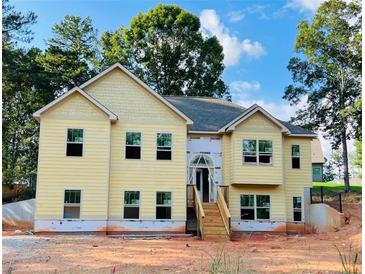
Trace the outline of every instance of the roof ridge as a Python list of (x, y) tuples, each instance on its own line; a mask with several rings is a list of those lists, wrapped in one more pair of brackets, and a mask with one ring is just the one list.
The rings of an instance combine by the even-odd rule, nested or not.
[(212, 97), (206, 96), (196, 96), (178, 95), (165, 95), (162, 97), (173, 98), (194, 98), (199, 99), (216, 100), (222, 102), (223, 102), (228, 105), (230, 105), (236, 108), (238, 108), (244, 111), (244, 110), (248, 109), (244, 107), (231, 101), (229, 101), (223, 98)]

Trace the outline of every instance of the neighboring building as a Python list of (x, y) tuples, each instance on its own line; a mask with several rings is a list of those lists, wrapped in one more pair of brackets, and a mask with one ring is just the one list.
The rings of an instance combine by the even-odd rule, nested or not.
[(311, 143), (312, 159), (312, 180), (315, 182), (322, 182), (323, 180), (323, 166), (325, 162), (325, 159), (323, 155), (321, 144), (319, 140), (320, 139), (313, 139)]
[(247, 109), (221, 99), (194, 97), (161, 97), (121, 65), (116, 64), (82, 85), (71, 90), (36, 112), (34, 116), (40, 123), (40, 131), (35, 226), (35, 232), (53, 231), (57, 232), (100, 231), (108, 233), (142, 231), (185, 232), (194, 207), (198, 233), (204, 237), (213, 236), (229, 236), (231, 231), (286, 231), (297, 225), (301, 229), (308, 220), (307, 216), (305, 188), (310, 188), (312, 183), (311, 164), (311, 141), (317, 135), (307, 130), (276, 119), (261, 107), (256, 104)]

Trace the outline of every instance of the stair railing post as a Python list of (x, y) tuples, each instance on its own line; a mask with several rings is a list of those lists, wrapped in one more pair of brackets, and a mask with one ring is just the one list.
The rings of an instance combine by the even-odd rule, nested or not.
[(321, 191), (321, 203), (323, 203), (323, 186), (320, 187)]
[(340, 191), (339, 195), (339, 199), (340, 213), (343, 213), (342, 206), (342, 196)]

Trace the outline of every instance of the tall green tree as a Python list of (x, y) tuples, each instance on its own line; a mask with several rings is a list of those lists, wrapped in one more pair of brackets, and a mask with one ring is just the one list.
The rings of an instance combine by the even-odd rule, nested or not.
[(340, 0), (330, 0), (323, 3), (319, 8), (311, 21), (301, 21), (298, 27), (298, 32), (295, 45), (295, 51), (301, 54), (301, 57), (295, 57), (290, 60), (288, 67), (294, 83), (286, 87), (284, 98), (292, 104), (298, 104), (303, 98), (307, 98), (305, 107), (298, 111), (295, 120), (299, 124), (324, 132), (326, 137), (332, 141), (332, 148), (337, 149), (341, 144), (343, 153), (344, 175), (345, 191), (350, 191), (347, 140), (361, 135), (361, 68), (362, 64), (361, 43), (362, 39), (361, 30), (361, 5), (359, 1), (346, 3)]
[(52, 85), (57, 95), (61, 94), (65, 91), (75, 86), (78, 86), (96, 74), (99, 68), (99, 53), (98, 46), (97, 31), (93, 26), (92, 21), (89, 17), (83, 18), (76, 16), (67, 15), (60, 23), (54, 25), (52, 29), (53, 35), (47, 42), (48, 47), (43, 55), (38, 60), (49, 74), (52, 78)]
[(134, 73), (141, 79), (162, 95), (193, 95), (221, 97), (228, 94), (227, 88), (222, 79), (222, 74), (224, 69), (223, 60), (223, 49), (216, 37), (205, 38), (200, 31), (200, 22), (198, 17), (175, 5), (159, 5), (145, 13), (140, 13), (131, 20), (130, 27), (122, 27), (113, 33), (109, 32), (103, 33), (101, 41), (103, 60), (105, 66), (110, 65), (116, 62), (120, 62)]
[(37, 56), (41, 55), (41, 50), (33, 48), (28, 50), (17, 47), (18, 41), (27, 42), (31, 41), (32, 37), (31, 25), (36, 22), (36, 16), (32, 11), (25, 14), (16, 11), (13, 6), (9, 5), (8, 1), (3, 1), (3, 38), (2, 42), (3, 48), (2, 102), (2, 136), (3, 140), (2, 147), (2, 159), (3, 183), (11, 186), (16, 181), (29, 181), (35, 179), (36, 173), (38, 145), (38, 125), (31, 115), (34, 111), (50, 101), (54, 98), (43, 69), (36, 61)]

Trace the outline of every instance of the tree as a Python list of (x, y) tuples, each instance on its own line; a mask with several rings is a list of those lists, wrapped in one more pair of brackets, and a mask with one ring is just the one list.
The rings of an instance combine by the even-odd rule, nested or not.
[(333, 181), (335, 177), (335, 173), (333, 171), (333, 167), (332, 162), (326, 159), (326, 162), (324, 163), (323, 170), (323, 181), (325, 182), (329, 182)]
[(341, 179), (341, 175), (343, 174), (343, 169), (344, 163), (343, 154), (342, 150), (338, 149), (338, 150), (333, 151), (331, 157), (331, 162), (332, 168), (336, 170), (337, 171), (336, 174), (339, 179)]
[(347, 143), (348, 139), (361, 135), (361, 68), (362, 64), (361, 53), (361, 5), (358, 1), (346, 3), (340, 0), (330, 0), (323, 3), (318, 9), (311, 22), (301, 21), (298, 27), (298, 32), (295, 45), (295, 51), (301, 54), (303, 58), (295, 57), (290, 60), (288, 67), (294, 83), (285, 88), (285, 94), (283, 98), (288, 100), (292, 104), (297, 104), (306, 97), (306, 107), (298, 111), (294, 121), (299, 124), (315, 130), (320, 130), (325, 133), (325, 137), (330, 139), (335, 150), (342, 144), (344, 167), (344, 175), (345, 191), (350, 191)]
[(36, 58), (41, 54), (41, 50), (34, 48), (28, 50), (17, 48), (17, 41), (29, 42), (32, 38), (32, 32), (29, 27), (36, 21), (36, 16), (32, 11), (25, 14), (15, 11), (13, 6), (8, 5), (8, 1), (3, 1), (3, 38), (2, 43), (3, 47), (2, 104), (2, 113), (3, 117), (2, 124), (2, 136), (3, 140), (2, 147), (3, 156), (2, 161), (3, 183), (10, 186), (16, 181), (29, 181), (35, 178), (36, 174), (38, 145), (38, 125), (31, 115), (34, 111), (53, 99), (53, 93), (45, 76), (43, 68), (36, 62)]
[(99, 68), (99, 63), (98, 59), (99, 55), (98, 47), (97, 32), (93, 27), (91, 19), (87, 17), (83, 19), (78, 16), (73, 16), (67, 15), (59, 24), (55, 24), (52, 30), (54, 36), (47, 41), (48, 47), (43, 55), (38, 58), (39, 61), (52, 78), (52, 85), (57, 95), (61, 94), (65, 91), (75, 86), (79, 86), (95, 75)]
[(176, 5), (159, 5), (145, 13), (140, 13), (131, 20), (130, 28), (122, 27), (113, 33), (105, 32), (102, 36), (101, 43), (104, 66), (110, 65), (116, 62), (120, 62), (134, 73), (141, 79), (162, 95), (192, 95), (222, 97), (228, 94), (227, 88), (222, 79), (222, 74), (224, 69), (223, 60), (223, 49), (216, 37), (204, 38), (200, 30), (200, 22), (198, 17), (180, 8)]
[(29, 27), (36, 22), (37, 17), (34, 12), (29, 12), (25, 15), (21, 13), (14, 10), (14, 6), (9, 5), (9, 0), (3, 0), (2, 5), (3, 14), (2, 19), (2, 41), (4, 47), (4, 43), (8, 43), (17, 41), (30, 42), (32, 39), (32, 32)]

